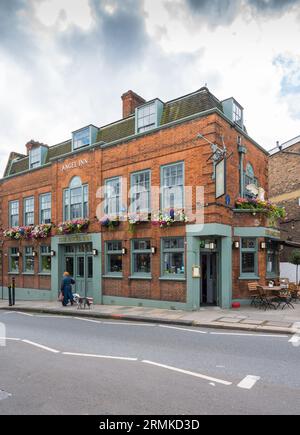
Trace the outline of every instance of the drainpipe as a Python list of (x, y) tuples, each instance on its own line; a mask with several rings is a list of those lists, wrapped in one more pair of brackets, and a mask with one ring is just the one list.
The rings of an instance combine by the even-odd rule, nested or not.
[(244, 156), (246, 153), (247, 152), (246, 147), (241, 144), (241, 138), (239, 135), (237, 140), (238, 144), (239, 160), (240, 178), (240, 197), (243, 197), (244, 195)]

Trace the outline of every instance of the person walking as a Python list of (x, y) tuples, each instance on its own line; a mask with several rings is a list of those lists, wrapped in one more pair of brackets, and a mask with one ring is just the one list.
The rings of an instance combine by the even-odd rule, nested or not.
[(63, 295), (62, 305), (66, 307), (69, 301), (71, 302), (71, 305), (73, 305), (74, 299), (73, 301), (72, 284), (75, 284), (75, 280), (70, 276), (69, 272), (64, 272), (62, 281), (61, 286), (61, 291)]

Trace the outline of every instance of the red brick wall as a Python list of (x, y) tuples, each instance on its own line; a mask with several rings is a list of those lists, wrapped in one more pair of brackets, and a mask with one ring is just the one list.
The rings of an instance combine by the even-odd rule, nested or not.
[[(160, 270), (160, 237), (185, 236), (185, 225), (176, 225), (167, 229), (162, 229), (146, 224), (138, 226), (134, 235), (128, 233), (128, 223), (122, 223), (116, 231), (103, 230), (95, 219), (96, 209), (101, 200), (96, 198), (97, 189), (104, 184), (104, 179), (116, 176), (123, 176), (130, 186), (130, 173), (144, 169), (151, 169), (151, 186), (160, 186), (160, 169), (162, 165), (184, 160), (185, 186), (205, 186), (205, 223), (222, 223), (228, 225), (233, 225), (232, 209), (224, 207), (225, 198), (215, 199), (215, 182), (212, 178), (213, 163), (209, 160), (211, 153), (210, 145), (202, 139), (196, 138), (200, 132), (211, 141), (221, 145), (221, 135), (223, 135), (228, 152), (232, 156), (228, 159), (227, 174), (227, 192), (231, 198), (231, 207), (239, 194), (239, 157), (237, 145), (237, 137), (239, 133), (216, 113), (208, 116), (160, 130), (112, 147), (81, 152), (55, 162), (50, 166), (3, 181), (0, 191), (3, 212), (2, 217), (4, 229), (8, 227), (8, 201), (19, 198), (21, 222), (23, 214), (23, 198), (34, 195), (35, 199), (35, 221), (38, 222), (38, 198), (40, 194), (52, 191), (52, 220), (56, 225), (63, 220), (63, 189), (68, 186), (73, 176), (80, 176), (83, 183), (89, 184), (89, 210), (91, 222), (89, 232), (103, 232), (103, 250), (105, 241), (113, 239), (122, 241), (128, 252), (123, 258), (123, 280), (103, 279), (104, 295), (111, 295), (185, 302), (186, 296), (186, 282), (159, 282)], [(130, 239), (142, 237), (151, 239), (151, 245), (157, 247), (157, 253), (152, 256), (152, 281), (142, 281), (127, 279), (130, 275)], [(267, 156), (245, 137), (242, 144), (248, 148), (244, 163), (251, 162), (261, 185), (267, 190)], [(46, 288), (50, 286), (50, 279), (36, 275), (32, 278), (21, 275), (17, 277), (17, 287)], [(255, 218), (249, 217), (245, 219), (235, 218), (234, 224), (241, 226), (255, 226)], [(88, 161), (84, 166), (63, 171), (62, 169), (65, 164), (84, 159)], [(234, 272), (234, 293), (238, 294), (237, 272)], [(4, 251), (8, 253), (8, 247), (17, 244), (5, 241)], [(193, 195), (193, 209), (195, 209), (195, 189)], [(238, 259), (234, 259), (237, 268)], [(7, 260), (4, 269), (7, 271)]]

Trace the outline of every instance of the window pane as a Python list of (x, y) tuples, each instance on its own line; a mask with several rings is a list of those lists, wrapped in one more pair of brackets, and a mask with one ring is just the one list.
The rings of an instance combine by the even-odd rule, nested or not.
[(86, 128), (86, 129), (73, 133), (73, 148), (75, 149), (79, 148), (83, 146), (86, 146), (90, 144), (90, 132), (89, 128)]
[(84, 257), (78, 257), (77, 260), (77, 277), (82, 278), (84, 278)]
[(108, 242), (107, 245), (107, 250), (110, 251), (121, 251), (122, 247), (122, 242), (120, 241), (111, 241), (113, 242)]
[(42, 255), (41, 258), (41, 272), (51, 273), (51, 256), (47, 255)]
[(134, 250), (150, 250), (151, 246), (150, 245), (150, 240), (135, 240), (134, 243)]
[(120, 186), (121, 181), (119, 177), (114, 179), (108, 180), (106, 180), (105, 187), (105, 199), (106, 197), (105, 206), (105, 213), (109, 215), (118, 215), (120, 211)]
[(34, 257), (32, 256), (28, 256), (28, 254), (25, 258), (25, 271), (28, 272), (34, 272)]
[(149, 130), (155, 127), (156, 123), (156, 107), (155, 103), (153, 103), (146, 106), (142, 107), (138, 109), (138, 121), (137, 119), (138, 127), (138, 132), (141, 132)]
[(184, 239), (182, 238), (174, 238), (170, 239), (163, 239), (164, 249), (184, 249)]
[(132, 198), (131, 209), (132, 212), (148, 212), (150, 209), (150, 171), (146, 171), (141, 173), (132, 175), (131, 198)]
[(242, 253), (242, 273), (255, 273), (255, 253), (250, 252), (248, 253)]
[(180, 252), (181, 253), (164, 253), (164, 257), (163, 270), (164, 274), (184, 274), (184, 254)]
[(134, 273), (150, 273), (151, 271), (151, 254), (146, 253), (144, 254), (140, 253), (142, 254), (135, 254), (133, 255), (134, 263)]
[(109, 273), (118, 272), (122, 272), (122, 255), (116, 254), (108, 254), (108, 262), (107, 266), (108, 268), (107, 272)]
[(243, 238), (242, 241), (242, 248), (245, 249), (256, 249), (256, 239), (254, 238)]
[(88, 278), (93, 278), (93, 257), (88, 256), (90, 257), (87, 258), (88, 264)]
[(13, 272), (19, 273), (19, 258), (14, 256), (11, 256), (11, 264), (10, 271)]

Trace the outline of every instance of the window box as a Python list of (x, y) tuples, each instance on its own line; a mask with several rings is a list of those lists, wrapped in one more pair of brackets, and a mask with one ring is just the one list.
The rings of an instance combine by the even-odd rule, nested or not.
[(64, 235), (68, 234), (81, 233), (86, 231), (87, 230), (90, 223), (91, 222), (87, 219), (79, 219), (77, 220), (67, 221), (59, 224), (57, 227), (57, 231), (59, 235)]

